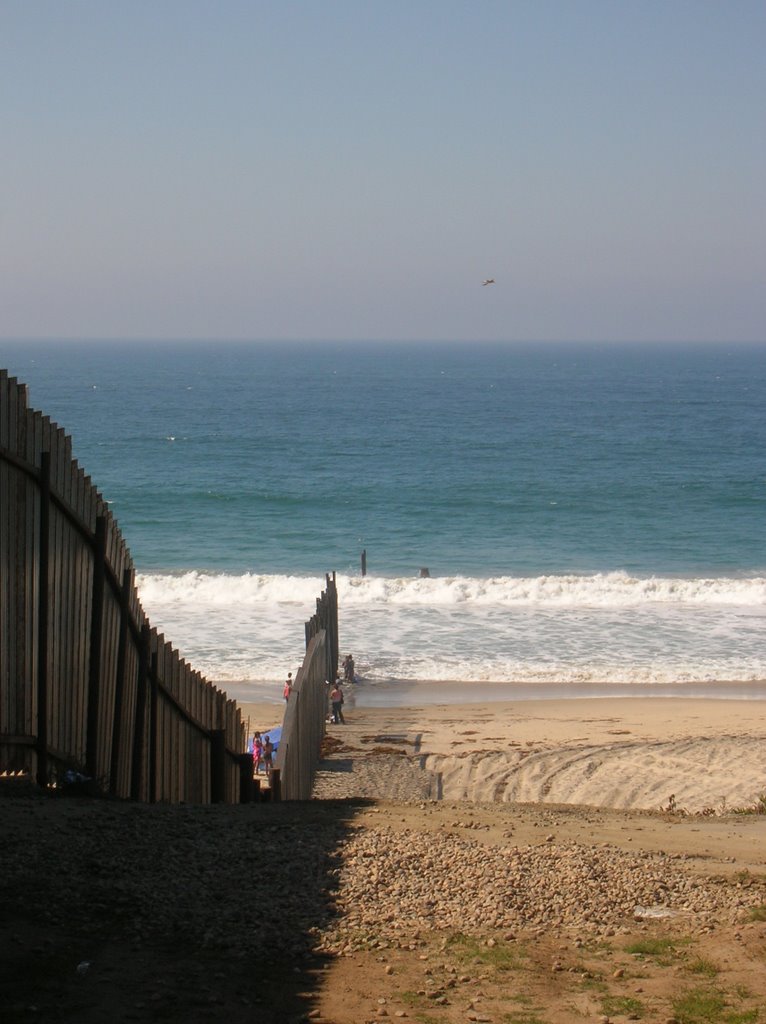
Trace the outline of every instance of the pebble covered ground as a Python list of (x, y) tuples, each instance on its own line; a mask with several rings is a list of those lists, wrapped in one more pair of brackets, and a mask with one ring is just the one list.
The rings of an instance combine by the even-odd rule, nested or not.
[(150, 938), (182, 936), (200, 946), (264, 952), (263, 934), (253, 924), (254, 914), (266, 912), (276, 923), (266, 945), (268, 955), (337, 946), (337, 936), (372, 930), (394, 937), (414, 928), (484, 930), (535, 927), (603, 929), (631, 917), (636, 907), (664, 906), (676, 914), (693, 914), (699, 923), (732, 921), (752, 902), (766, 903), (766, 882), (741, 888), (689, 873), (681, 856), (554, 841), (517, 845), (510, 837), (498, 846), (458, 831), (422, 831), (412, 828), (372, 828), (333, 816), (324, 821), (316, 814), (302, 820), (288, 807), (150, 807), (76, 800), (49, 808), (38, 798), (15, 803), (0, 837), (0, 900), (6, 912), (31, 913), (52, 924), (101, 921), (111, 929), (117, 922), (127, 939), (138, 944)]
[(434, 930), (458, 929), (479, 934), (493, 929), (564, 928), (599, 932), (633, 918), (636, 908), (662, 907), (671, 915), (693, 915), (698, 925), (712, 921), (733, 923), (752, 901), (753, 893), (711, 880), (702, 882), (683, 869), (683, 860), (644, 852), (626, 853), (613, 847), (548, 842), (533, 846), (491, 846), (450, 832), (425, 834), (412, 830), (364, 829), (344, 842), (340, 850), (341, 864), (335, 869), (339, 894), (337, 904), (343, 911), (341, 934), (367, 928), (395, 936), (414, 924)]
[[(623, 849), (611, 843), (585, 843), (542, 830), (536, 843), (516, 841), (512, 830), (499, 831), (509, 811), (501, 806), (481, 808), (485, 826), (470, 811), (455, 810), (419, 801), (377, 806), (366, 800), (226, 807), (140, 806), (85, 799), (53, 799), (31, 794), (2, 802), (4, 826), (0, 834), (0, 939), (6, 952), (0, 966), (0, 1018), (9, 1024), (41, 1020), (98, 1024), (103, 1021), (226, 1020), (228, 1024), (251, 1023), (268, 1012), (275, 1020), (307, 1019), (322, 984), (317, 976), (331, 964), (396, 950), (400, 956), (427, 956), (432, 944), (461, 934), (489, 944), (515, 936), (565, 937), (577, 946), (635, 926), (636, 906), (666, 909), (692, 935), (745, 926), (753, 907), (766, 907), (766, 877), (753, 876), (744, 881), (699, 875), (683, 854)], [(355, 1020), (339, 1006), (334, 1011), (337, 1021)], [(438, 828), (427, 816), (438, 806), (441, 817)], [(391, 999), (390, 986), (379, 997)]]
[[(735, 921), (754, 894), (700, 879), (684, 870), (684, 855), (621, 850), (609, 845), (560, 844), (553, 841), (520, 847), (509, 839), (504, 846), (490, 846), (451, 832), (373, 831), (366, 828), (343, 843), (341, 865), (335, 869), (345, 916), (334, 943), (325, 943), (325, 948), (348, 947), (344, 937), (357, 928), (380, 927), (392, 934), (405, 929), (407, 921), (418, 921), (436, 929), (467, 928), (571, 927), (599, 931), (632, 917), (636, 907), (664, 907), (674, 915), (693, 915), (698, 922)], [(349, 757), (341, 746), (321, 763), (314, 794), (327, 800), (359, 796), (397, 800), (405, 793), (422, 801), (434, 793), (434, 775), (422, 767), (421, 758), (386, 752)]]

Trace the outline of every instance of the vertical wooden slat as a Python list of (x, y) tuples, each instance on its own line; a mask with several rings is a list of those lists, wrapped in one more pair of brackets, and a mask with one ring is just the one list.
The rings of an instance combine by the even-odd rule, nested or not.
[[(73, 749), (75, 732), (77, 726), (68, 661), (69, 652), (66, 625), (69, 612), (69, 584), (66, 561), (69, 532), (65, 517), (57, 502), (52, 514), (52, 555), (53, 561), (51, 607), (51, 638), (50, 661), (52, 676), (51, 696), (55, 707), (59, 709), (57, 730), (59, 735), (55, 745), (58, 750), (69, 751)], [(45, 418), (51, 454), (51, 490), (60, 502), (64, 489), (65, 466), (66, 454), (63, 430)]]
[(155, 631), (153, 633), (149, 675), (150, 697), (149, 732), (149, 802), (154, 803), (158, 801), (158, 767), (157, 763), (158, 749), (158, 734), (159, 730), (158, 713), (159, 708), (157, 678), (158, 666), (158, 639)]
[[(73, 740), (70, 715), (70, 703), (62, 686), (62, 660), (60, 656), (60, 632), (61, 606), (63, 602), (61, 558), (62, 515), (54, 502), (51, 506), (49, 572), (49, 706), (56, 709), (49, 719), (49, 745), (62, 753), (73, 751)], [(42, 445), (50, 454), (50, 483), (52, 495), (59, 496), (59, 446), (57, 430), (47, 417), (42, 417)]]
[[(60, 567), (60, 604), (58, 608), (56, 635), (57, 643), (56, 661), (58, 667), (61, 691), (65, 695), (70, 707), (70, 720), (73, 726), (76, 719), (76, 714), (71, 700), (72, 684), (73, 630), (72, 626), (74, 595), (71, 568), (72, 531), (63, 511), (59, 511), (58, 556)], [(67, 484), (69, 473), (70, 448), (63, 430), (56, 429), (56, 477), (55, 486), (57, 496), (64, 506), (68, 505)]]
[(81, 750), (81, 756), (83, 763), (87, 739), (88, 689), (92, 632), (94, 574), (95, 564), (92, 539), (95, 535), (97, 521), (101, 506), (97, 492), (89, 477), (85, 477), (84, 484), (86, 488), (85, 505), (85, 519), (88, 529), (88, 540), (81, 540), (82, 573), (81, 577), (82, 595), (78, 625), (76, 645), (78, 670), (73, 683), (73, 692), (75, 721), (79, 724), (76, 740)]
[(48, 690), (49, 686), (48, 671), (48, 639), (50, 510), (50, 455), (47, 451), (42, 453), (39, 480), (40, 501), (38, 559), (38, 591), (39, 597), (38, 620), (37, 691), (37, 781), (40, 786), (46, 786), (48, 782), (48, 717), (49, 711)]
[[(14, 599), (11, 577), (13, 563), (11, 542), (12, 532), (10, 521), (12, 500), (11, 495), (11, 482), (16, 475), (4, 458), (0, 458), (0, 636), (6, 641), (0, 644), (0, 736), (11, 733), (10, 723), (11, 680), (15, 675), (11, 667), (13, 663), (11, 630), (12, 612), (11, 603)], [(7, 373), (0, 368), (0, 448), (9, 449), (9, 406)], [(12, 750), (0, 741), (0, 767), (9, 765), (12, 757)]]
[(98, 773), (99, 709), (99, 691), (101, 676), (102, 654), (102, 635), (104, 602), (106, 523), (104, 515), (97, 517), (93, 554), (92, 609), (91, 615), (87, 711), (86, 773), (95, 778)]
[(110, 779), (109, 787), (111, 795), (117, 795), (120, 791), (120, 775), (122, 748), (122, 741), (124, 729), (123, 718), (126, 683), (126, 668), (128, 656), (129, 604), (130, 592), (133, 584), (131, 568), (126, 568), (123, 572), (122, 588), (120, 602), (120, 619), (115, 687), (111, 752)]
[[(39, 649), (35, 636), (37, 612), (41, 601), (39, 578), (35, 568), (39, 555), (39, 522), (41, 499), (36, 478), (27, 478), (26, 484), (19, 478), (19, 484), (25, 491), (24, 502), (27, 509), (27, 519), (26, 542), (24, 546), (24, 558), (28, 566), (27, 577), (29, 588), (21, 613), (25, 619), (25, 640), (30, 671), (28, 678), (36, 678)], [(26, 432), (26, 445), (21, 455), (28, 466), (40, 467), (43, 449), (43, 416), (38, 412), (25, 408)], [(29, 729), (36, 728), (37, 710), (31, 703), (28, 709)], [(48, 589), (50, 586), (50, 550), (48, 556)], [(49, 738), (51, 714), (49, 706), (47, 724)], [(50, 681), (50, 664), (46, 672)], [(48, 533), (50, 542), (50, 516)]]
[[(90, 596), (90, 582), (92, 578), (92, 556), (90, 546), (82, 536), (78, 535), (76, 539), (75, 585), (76, 597), (76, 606), (73, 621), (73, 685), (75, 693), (75, 715), (78, 721), (82, 718), (84, 706), (84, 691), (88, 668), (88, 653)], [(78, 475), (78, 488), (77, 513), (81, 522), (89, 526), (91, 519), (90, 515), (93, 499), (89, 480), (80, 469)]]
[[(0, 612), (3, 634), (7, 639), (5, 645), (0, 645), (0, 664), (6, 684), (0, 708), (0, 726), (5, 733), (15, 733), (21, 724), (19, 716), (19, 701), (22, 695), (18, 683), (19, 677), (24, 678), (20, 645), (24, 641), (18, 627), (19, 588), (23, 585), (20, 575), (24, 565), (19, 560), (18, 539), (21, 514), (19, 488), (23, 486), (14, 467), (8, 467), (0, 481), (3, 487), (2, 494), (7, 496), (3, 504), (5, 514), (0, 529), (3, 535), (0, 539), (3, 561), (3, 573), (0, 582), (2, 605)], [(18, 429), (17, 394), (13, 378), (4, 380), (0, 430), (0, 441), (12, 454), (16, 454)], [(6, 756), (8, 767), (21, 767), (22, 758), (10, 750)]]
[(132, 756), (131, 785), (130, 790), (133, 801), (145, 799), (147, 778), (145, 769), (147, 745), (146, 738), (146, 720), (149, 685), (151, 629), (147, 622), (142, 626), (139, 648), (138, 671), (134, 720), (134, 736)]
[[(99, 706), (99, 777), (106, 779), (110, 776), (112, 759), (111, 755), (117, 680), (117, 665), (120, 642), (121, 574), (120, 537), (111, 512), (107, 509), (105, 514), (106, 528), (105, 560), (107, 572), (105, 576), (104, 617), (102, 640), (102, 661)], [(115, 574), (119, 582), (115, 588)]]
[[(39, 508), (38, 481), (14, 470), (13, 488), (15, 535), (11, 541), (14, 551), (14, 576), (17, 586), (14, 602), (14, 614), (16, 621), (14, 644), (15, 649), (16, 697), (13, 710), (19, 734), (35, 735), (37, 730), (37, 697), (34, 681), (37, 675), (37, 647), (35, 633), (37, 606), (37, 594), (36, 549), (39, 542), (38, 512)], [(26, 461), (30, 453), (29, 444), (34, 441), (34, 416), (27, 407), (27, 392), (25, 386), (16, 384), (13, 389), (14, 405), (14, 419), (12, 444), (17, 457)], [(36, 754), (32, 757), (31, 752), (18, 758), (19, 766), (32, 769)], [(31, 681), (28, 691), (22, 693), (21, 681)], [(32, 446), (32, 466), (36, 465)]]
[(157, 650), (157, 666), (155, 688), (155, 700), (157, 727), (156, 732), (156, 799), (163, 800), (167, 798), (167, 776), (168, 768), (166, 755), (167, 745), (168, 711), (166, 702), (161, 699), (160, 683), (165, 677), (165, 656), (166, 652), (165, 641), (163, 636)]
[[(175, 707), (171, 706), (169, 710), (172, 724), (171, 747), (176, 754), (168, 758), (170, 765), (170, 776), (169, 799), (177, 803), (180, 799), (180, 762), (181, 736), (183, 724)], [(169, 671), (168, 684), (172, 696), (177, 699), (179, 695), (180, 667), (178, 652), (173, 648), (169, 661)]]
[[(11, 506), (11, 481), (16, 475), (4, 458), (0, 458), (0, 636), (6, 640), (0, 644), (0, 736), (10, 733), (10, 698), (13, 658), (11, 652), (11, 630), (13, 589), (11, 585), (12, 557), (11, 540), (12, 534), (10, 522)], [(0, 449), (9, 449), (9, 405), (7, 372), (0, 368)], [(0, 766), (8, 765), (11, 757), (11, 750), (0, 741)]]
[(211, 803), (221, 803), (225, 801), (226, 793), (226, 756), (225, 752), (226, 738), (224, 729), (214, 728), (210, 734), (210, 766), (211, 774), (210, 785)]
[[(188, 800), (189, 762), (189, 752), (192, 728), (184, 721), (181, 731), (181, 746), (178, 759), (180, 768), (179, 791), (178, 800)], [(179, 689), (179, 699), (183, 707), (189, 710), (189, 668), (185, 661), (180, 664)]]

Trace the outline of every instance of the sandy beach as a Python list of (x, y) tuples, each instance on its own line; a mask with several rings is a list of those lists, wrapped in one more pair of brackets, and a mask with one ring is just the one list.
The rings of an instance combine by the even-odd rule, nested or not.
[[(410, 690), (411, 704), (370, 707), (365, 693), (346, 686), (345, 725), (328, 725), (331, 751), (319, 774), (316, 794), (325, 797), (371, 797), (381, 799), (433, 798), (453, 801), (542, 803), (645, 810), (673, 809), (693, 813), (720, 814), (731, 809), (752, 808), (766, 791), (766, 700), (662, 697), (621, 697), (444, 703), (416, 703), (426, 685)], [(275, 724), (282, 710), (274, 705), (245, 703), (242, 712), (255, 726)], [(334, 770), (334, 763), (343, 760), (345, 771)]]

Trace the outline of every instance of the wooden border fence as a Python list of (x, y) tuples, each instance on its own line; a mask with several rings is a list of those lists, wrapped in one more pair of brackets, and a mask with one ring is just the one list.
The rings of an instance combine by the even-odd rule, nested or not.
[[(29, 772), (42, 787), (60, 784), (69, 777), (86, 778), (98, 792), (147, 802), (234, 802), (249, 798), (252, 787), (240, 784), (253, 769), (239, 709), (234, 701), (195, 671), (148, 621), (138, 599), (131, 556), (107, 504), (72, 456), (70, 438), (45, 415), (28, 407), (27, 387), (0, 369), (0, 772)], [(337, 597), (332, 638), (318, 641), (326, 669), (337, 668)], [(323, 594), (311, 627), (316, 633), (328, 625), (332, 599)], [(294, 789), (289, 768), (285, 772), (286, 791)]]
[(338, 606), (335, 573), (326, 577), (326, 589), (317, 600), (317, 611), (306, 624), (306, 654), (302, 665), (298, 672), (285, 710), (281, 738), (275, 763), (279, 776), (280, 799), (305, 800), (310, 799), (325, 732), (328, 708), (328, 684), (336, 679), (338, 664)]

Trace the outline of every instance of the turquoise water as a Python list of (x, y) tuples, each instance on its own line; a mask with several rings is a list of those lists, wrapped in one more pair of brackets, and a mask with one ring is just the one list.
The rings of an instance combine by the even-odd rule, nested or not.
[[(368, 680), (421, 679), (650, 682), (764, 677), (763, 631), (766, 603), (766, 346), (391, 344), (0, 344), (0, 363), (30, 385), (30, 400), (73, 435), (75, 454), (111, 504), (138, 567), (146, 611), (195, 665), (218, 680), (278, 680), (300, 654), (302, 624), (327, 571), (339, 572), (342, 638)], [(361, 550), (367, 550), (368, 577), (359, 578)]]

